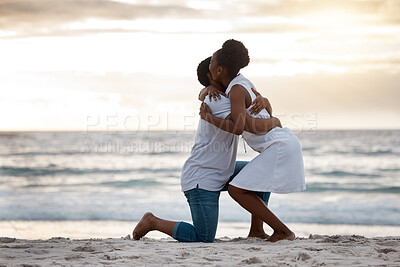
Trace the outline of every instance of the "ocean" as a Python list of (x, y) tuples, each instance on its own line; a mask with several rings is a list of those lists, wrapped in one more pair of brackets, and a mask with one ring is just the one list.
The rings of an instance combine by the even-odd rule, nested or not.
[[(0, 132), (0, 223), (43, 221), (58, 222), (138, 221), (145, 212), (150, 211), (164, 219), (191, 221), (189, 207), (180, 188), (180, 175), (182, 166), (189, 155), (194, 142), (195, 132), (168, 132)], [(370, 226), (397, 226), (392, 229), (400, 229), (400, 130), (358, 131), (319, 130), (314, 132), (295, 132), (303, 146), (307, 191), (290, 194), (271, 194), (270, 208), (285, 223), (308, 225), (327, 225)], [(230, 198), (227, 192), (222, 192), (220, 202), (220, 223), (247, 224), (250, 220), (249, 214)], [(246, 154), (241, 139), (237, 160), (250, 160), (258, 154), (247, 147)], [(391, 235), (400, 235), (399, 231)]]

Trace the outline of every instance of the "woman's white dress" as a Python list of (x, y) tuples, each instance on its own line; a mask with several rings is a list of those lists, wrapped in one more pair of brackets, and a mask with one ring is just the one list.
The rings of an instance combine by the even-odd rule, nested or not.
[[(244, 131), (242, 135), (247, 144), (260, 154), (245, 166), (240, 172), (230, 183), (233, 186), (246, 190), (277, 193), (288, 193), (301, 191), (306, 189), (302, 151), (300, 143), (296, 136), (287, 128), (276, 127), (267, 133), (258, 135)], [(249, 93), (253, 102), (256, 97), (251, 88), (256, 89), (252, 83), (242, 75), (240, 74), (231, 81), (227, 88), (226, 93), (228, 96), (232, 87), (237, 84), (243, 86)], [(257, 118), (271, 118), (265, 109), (256, 115), (250, 114), (249, 110), (251, 106), (246, 111), (251, 116)]]

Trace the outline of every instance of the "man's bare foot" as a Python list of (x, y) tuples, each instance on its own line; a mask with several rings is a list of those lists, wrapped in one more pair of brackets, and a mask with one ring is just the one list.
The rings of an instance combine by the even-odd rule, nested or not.
[(295, 234), (292, 232), (285, 233), (281, 232), (274, 232), (272, 236), (267, 240), (270, 242), (276, 242), (282, 240), (288, 240), (293, 241), (295, 238)]
[(144, 214), (142, 218), (136, 226), (133, 231), (132, 236), (133, 239), (138, 240), (142, 237), (144, 236), (150, 231), (154, 230), (155, 221), (156, 217), (150, 212), (148, 212)]
[(254, 238), (269, 239), (270, 237), (269, 235), (264, 232), (256, 232), (252, 231), (254, 232), (249, 232), (248, 236), (246, 237), (249, 238)]

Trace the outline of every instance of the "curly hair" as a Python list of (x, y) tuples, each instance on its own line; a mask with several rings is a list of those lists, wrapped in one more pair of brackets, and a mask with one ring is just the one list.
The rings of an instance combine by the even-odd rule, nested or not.
[(207, 74), (209, 71), (209, 67), (211, 59), (211, 57), (209, 57), (207, 58), (201, 62), (200, 63), (197, 68), (197, 74), (198, 80), (202, 85), (206, 87), (210, 85), (210, 82), (208, 77)]
[(217, 64), (221, 66), (226, 66), (227, 70), (230, 77), (233, 78), (238, 74), (239, 70), (245, 67), (249, 64), (250, 60), (247, 49), (242, 42), (232, 39), (225, 41), (221, 49), (218, 50), (216, 55), (217, 57)]

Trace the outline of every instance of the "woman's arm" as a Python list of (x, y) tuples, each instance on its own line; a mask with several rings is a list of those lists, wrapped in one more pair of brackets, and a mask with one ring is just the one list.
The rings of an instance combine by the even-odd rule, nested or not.
[(246, 114), (245, 99), (247, 91), (243, 90), (240, 85), (232, 87), (230, 98), (231, 98), (231, 106), (232, 112), (227, 118), (223, 119), (217, 117), (212, 115), (211, 110), (207, 104), (203, 103), (200, 108), (200, 113), (201, 118), (221, 129), (228, 132), (239, 135), (245, 130), (255, 134), (264, 133), (280, 125), (280, 121), (276, 118), (264, 119), (255, 119), (250, 116)]
[(245, 128), (246, 110), (246, 96), (250, 94), (246, 90), (243, 86), (237, 84), (232, 87), (230, 92), (231, 108), (231, 119), (235, 127), (235, 134), (239, 134), (238, 135), (242, 134)]
[(212, 115), (211, 110), (207, 104), (202, 103), (199, 114), (200, 114), (201, 118), (212, 124), (217, 127), (223, 130), (234, 134), (239, 135), (244, 131), (246, 114), (245, 99), (247, 91), (243, 90), (240, 85), (236, 85), (232, 87), (230, 94), (231, 106), (231, 114), (227, 118), (223, 119), (216, 117)]

